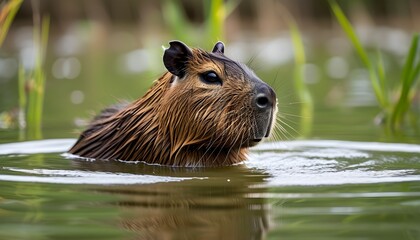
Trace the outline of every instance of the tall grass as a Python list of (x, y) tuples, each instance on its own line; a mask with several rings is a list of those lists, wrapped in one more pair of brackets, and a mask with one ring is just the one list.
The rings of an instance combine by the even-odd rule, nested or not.
[(396, 102), (392, 100), (390, 92), (393, 90), (388, 88), (386, 77), (386, 71), (380, 53), (378, 53), (376, 59), (372, 60), (368, 55), (366, 50), (363, 47), (353, 27), (338, 4), (337, 4), (335, 0), (329, 0), (332, 11), (340, 25), (355, 49), (360, 59), (365, 67), (369, 72), (370, 80), (378, 103), (384, 114), (387, 128), (394, 132), (402, 127), (408, 111), (409, 111), (414, 94), (416, 81), (417, 81), (420, 70), (420, 65), (418, 49), (418, 45), (419, 37), (418, 33), (414, 34), (412, 38), (411, 45), (408, 52), (406, 60), (404, 64), (400, 80), (396, 90), (398, 97)]
[(416, 64), (416, 58), (418, 58), (418, 50), (419, 34), (415, 34), (412, 38), (411, 44), (403, 69), (400, 84), (400, 94), (398, 100), (392, 109), (390, 122), (391, 126), (397, 127), (401, 125), (407, 112), (410, 107), (410, 103), (413, 97), (415, 89), (415, 84), (418, 79), (419, 74), (420, 70), (420, 62), (418, 59)]
[(207, 48), (211, 48), (216, 41), (225, 41), (225, 20), (236, 7), (239, 4), (240, 0), (232, 0), (228, 1), (220, 0), (208, 0), (204, 1), (204, 8), (205, 18), (203, 23), (201, 26), (197, 26), (192, 22), (188, 20), (180, 2), (178, 1), (166, 0), (163, 5), (164, 17), (166, 23), (172, 31), (172, 37), (188, 43), (200, 45)]
[[(11, 0), (4, 4), (0, 10), (0, 47), (2, 46), (7, 35), (14, 18), (21, 5), (24, 0)], [(24, 109), (20, 106), (26, 106), (26, 100), (24, 84), (24, 70), (21, 66), (18, 73), (19, 103), (20, 108), (18, 115), (18, 123), (20, 131), (19, 136), (20, 139), (23, 140), (25, 136), (23, 129), (25, 128), (25, 118)]]
[(19, 109), (18, 118), (19, 136), (19, 140), (24, 140), (26, 137), (25, 128), (26, 130), (26, 112), (27, 98), (25, 88), (25, 84), (26, 80), (25, 75), (25, 70), (23, 66), (24, 65), (19, 65), (18, 76), (18, 94), (19, 100), (18, 98)]
[[(34, 11), (34, 32), (33, 36), (36, 49), (35, 66), (31, 73), (27, 73), (22, 65), (19, 66), (18, 75), (18, 93), (19, 97), (18, 101), (19, 105), (19, 128), (21, 129), (19, 138), (22, 140), (26, 138), (33, 139), (38, 139), (42, 137), (41, 130), (45, 81), (44, 65), (49, 29), (49, 18), (43, 18), (41, 24), (40, 21), (39, 13)], [(21, 0), (11, 0), (3, 6), (0, 12), (0, 46), (1, 46), (6, 36), (14, 18), (23, 1)], [(26, 135), (24, 130), (26, 127)]]
[(224, 0), (213, 0), (207, 2), (209, 11), (206, 15), (207, 17), (206, 21), (207, 35), (210, 39), (211, 41), (215, 42), (218, 40), (225, 41), (224, 23), (226, 16), (226, 9), (225, 5)]
[(310, 136), (312, 131), (314, 106), (312, 97), (308, 88), (305, 82), (305, 73), (306, 55), (301, 32), (295, 20), (288, 10), (282, 6), (280, 8), (280, 14), (285, 20), (289, 28), (294, 52), (294, 67), (293, 78), (294, 86), (300, 105), (300, 114), (299, 112), (300, 121), (298, 134), (302, 137), (306, 137)]
[[(29, 139), (38, 139), (42, 137), (41, 131), (42, 123), (43, 103), (44, 99), (45, 83), (45, 78), (44, 65), (47, 45), (48, 41), (49, 27), (49, 17), (44, 17), (40, 25), (35, 24), (34, 29), (34, 45), (36, 48), (35, 63), (35, 67), (25, 85), (27, 86), (28, 94), (26, 110), (27, 110), (26, 118), (27, 132)], [(22, 90), (18, 91), (22, 93)]]
[(171, 38), (180, 40), (189, 43), (189, 39), (185, 39), (186, 37), (191, 38), (188, 36), (195, 36), (195, 34), (192, 34), (192, 25), (188, 20), (185, 14), (179, 1), (167, 0), (162, 3), (163, 13), (163, 18), (168, 28), (171, 32)]
[(308, 89), (305, 83), (304, 68), (305, 68), (306, 58), (302, 37), (298, 27), (295, 21), (290, 17), (288, 17), (288, 22), (292, 39), (293, 46), (294, 50), (295, 63), (294, 76), (294, 81), (295, 89), (298, 95), (301, 104), (300, 113), (300, 133), (304, 138), (310, 135), (312, 129), (313, 109), (313, 103), (312, 98)]
[(15, 16), (21, 5), (23, 1), (24, 0), (10, 0), (8, 3), (4, 4), (0, 11), (0, 45), (1, 47), (3, 43), (6, 36)]
[[(40, 139), (42, 135), (41, 131), (44, 95), (45, 83), (45, 77), (44, 66), (49, 30), (49, 18), (45, 17), (41, 19), (39, 12), (35, 11), (36, 6), (34, 6), (34, 23), (33, 38), (35, 50), (34, 69), (29, 72), (26, 72), (22, 64), (19, 65), (18, 76), (19, 116), (18, 123), (20, 130), (19, 138), (22, 140), (26, 138), (31, 139)], [(17, 11), (22, 1), (18, 0), (11, 0), (8, 4), (8, 10), (5, 12), (11, 16), (1, 16), (8, 19), (4, 25), (2, 25), (1, 34), (6, 34), (8, 29), (4, 26), (8, 28), (11, 24), (13, 17)], [(2, 41), (6, 35), (2, 35)], [(1, 14), (4, 13), (2, 8)]]

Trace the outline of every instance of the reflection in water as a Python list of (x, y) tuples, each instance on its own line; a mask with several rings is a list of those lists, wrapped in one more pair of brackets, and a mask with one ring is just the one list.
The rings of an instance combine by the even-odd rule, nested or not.
[(281, 143), (266, 143), (254, 148), (249, 160), (242, 165), (222, 168), (176, 168), (117, 162), (88, 161), (61, 153), (74, 143), (74, 139), (58, 139), (16, 143), (0, 144), (0, 239), (204, 239), (385, 239), (420, 239), (418, 228), (420, 221), (419, 180), (420, 145), (365, 142), (333, 141), (286, 141)]
[(249, 197), (252, 193), (259, 192), (264, 193), (265, 189), (256, 186), (261, 185), (266, 175), (240, 166), (226, 168), (206, 169), (174, 168), (115, 162), (106, 163), (74, 161), (79, 169), (94, 171), (145, 174), (189, 178), (198, 176), (202, 178), (183, 181), (183, 184), (172, 182), (137, 185), (131, 185), (101, 186), (94, 189), (96, 191), (114, 194), (121, 199), (114, 203), (120, 207), (123, 213), (119, 225), (123, 228), (133, 232), (140, 239), (263, 239), (268, 229), (267, 205), (262, 198), (253, 198)]

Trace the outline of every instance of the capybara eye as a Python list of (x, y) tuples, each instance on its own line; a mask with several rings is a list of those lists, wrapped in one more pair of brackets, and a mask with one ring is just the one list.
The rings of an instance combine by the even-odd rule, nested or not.
[(206, 72), (201, 75), (201, 80), (205, 83), (209, 84), (213, 84), (222, 85), (222, 81), (214, 71), (208, 71), (210, 72)]

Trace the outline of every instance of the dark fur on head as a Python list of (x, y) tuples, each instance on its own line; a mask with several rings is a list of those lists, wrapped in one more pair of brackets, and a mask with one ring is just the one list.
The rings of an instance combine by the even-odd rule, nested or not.
[[(191, 49), (179, 41), (173, 41), (165, 52), (163, 59), (168, 72), (158, 79), (145, 95), (132, 103), (121, 106), (117, 106), (106, 109), (99, 115), (81, 135), (79, 139), (69, 152), (85, 157), (105, 159), (134, 160), (173, 166), (214, 166), (229, 165), (243, 161), (246, 157), (247, 149), (255, 144), (269, 133), (275, 113), (275, 93), (264, 83), (247, 67), (226, 57), (224, 53), (224, 45), (220, 41), (216, 44), (212, 52), (207, 52), (200, 49)], [(260, 113), (254, 109), (255, 88), (260, 85), (270, 93), (271, 110)], [(261, 123), (262, 119), (271, 123)]]

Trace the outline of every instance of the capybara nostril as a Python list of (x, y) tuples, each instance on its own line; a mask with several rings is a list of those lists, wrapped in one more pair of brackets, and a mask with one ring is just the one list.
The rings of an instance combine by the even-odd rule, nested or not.
[(274, 92), (271, 88), (271, 87), (259, 80), (255, 88), (255, 95), (254, 102), (256, 107), (260, 110), (266, 110), (273, 107), (273, 105), (276, 101), (276, 97)]
[(260, 93), (258, 94), (257, 94), (255, 102), (257, 107), (261, 109), (267, 109), (265, 108), (270, 107), (270, 101), (266, 94), (264, 93)]

